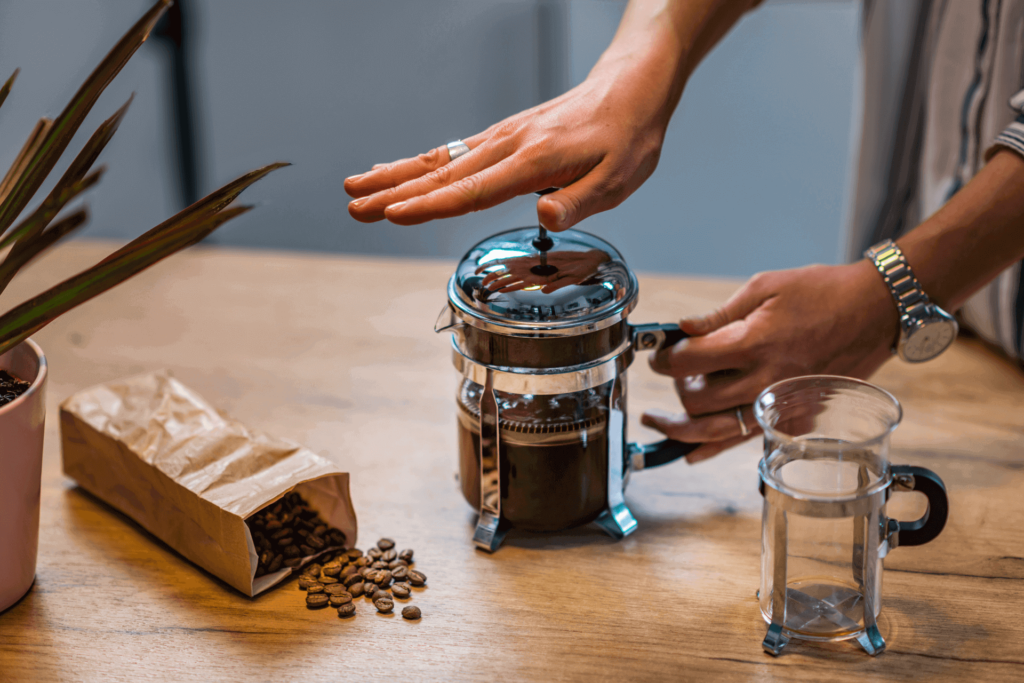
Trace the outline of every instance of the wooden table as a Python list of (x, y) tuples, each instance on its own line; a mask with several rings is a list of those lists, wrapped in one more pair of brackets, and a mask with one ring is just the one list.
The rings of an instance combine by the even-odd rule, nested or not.
[[(549, 536), (513, 534), (494, 556), (474, 550), (469, 540), (474, 518), (456, 484), (454, 380), (447, 339), (432, 332), (452, 263), (293, 255), (200, 248), (176, 257), (66, 316), (37, 335), (51, 367), (37, 581), (29, 596), (0, 616), (0, 680), (131, 680), (277, 681), (286, 680), (540, 681), (874, 679), (1022, 680), (1024, 668), (1024, 375), (977, 342), (962, 339), (938, 361), (916, 368), (891, 361), (874, 379), (903, 401), (907, 418), (893, 440), (893, 460), (931, 467), (946, 479), (951, 499), (951, 521), (939, 539), (924, 547), (896, 549), (886, 560), (881, 628), (889, 650), (872, 659), (851, 642), (828, 645), (792, 643), (777, 660), (760, 650), (765, 628), (758, 609), (760, 510), (756, 473), (760, 444), (756, 439), (693, 468), (682, 463), (634, 476), (626, 496), (640, 523), (638, 532), (617, 544), (592, 527)], [(386, 534), (417, 550), (418, 567), (429, 575), (429, 588), (415, 598), (425, 617), (417, 623), (377, 615), (364, 603), (355, 619), (340, 621), (332, 610), (308, 611), (294, 582), (250, 600), (181, 558), (125, 517), (85, 493), (61, 475), (57, 405), (68, 395), (87, 386), (163, 367), (230, 413), (256, 428), (296, 439), (351, 471), (362, 546)], [(668, 321), (711, 308), (737, 287), (733, 281), (644, 276), (635, 321)], [(16, 281), (4, 299), (8, 306), (109, 252), (110, 244), (83, 242), (63, 246)], [(638, 361), (631, 372), (631, 437), (653, 438), (636, 423), (643, 408), (677, 405), (669, 384)], [(915, 512), (913, 501), (904, 505), (906, 519)]]

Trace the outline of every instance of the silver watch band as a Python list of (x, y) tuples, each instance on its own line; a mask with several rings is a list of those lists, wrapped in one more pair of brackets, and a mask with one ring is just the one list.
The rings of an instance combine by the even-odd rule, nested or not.
[(901, 327), (906, 328), (911, 319), (922, 319), (929, 314), (930, 300), (923, 290), (898, 245), (888, 238), (866, 250), (864, 256), (871, 259), (888, 287), (898, 308)]

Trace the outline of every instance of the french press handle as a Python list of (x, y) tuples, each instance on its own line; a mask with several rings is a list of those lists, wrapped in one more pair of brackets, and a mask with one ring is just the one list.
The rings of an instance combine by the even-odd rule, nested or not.
[[(703, 444), (691, 443), (668, 439), (649, 444), (631, 444), (628, 450), (631, 470), (640, 470), (667, 464), (687, 455)], [(638, 350), (659, 350), (675, 344), (688, 336), (677, 324), (655, 324), (632, 325), (634, 347)]]
[(895, 484), (900, 490), (924, 493), (928, 501), (928, 506), (923, 516), (915, 521), (898, 521), (898, 546), (915, 546), (925, 544), (935, 539), (942, 532), (948, 517), (948, 496), (942, 479), (932, 471), (921, 467), (905, 465), (893, 465), (891, 469)]

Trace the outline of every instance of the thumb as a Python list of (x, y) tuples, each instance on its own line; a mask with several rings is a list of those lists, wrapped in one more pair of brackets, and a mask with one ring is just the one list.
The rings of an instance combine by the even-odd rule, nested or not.
[(767, 297), (763, 284), (763, 277), (755, 276), (729, 298), (727, 302), (717, 309), (705, 315), (685, 318), (680, 322), (681, 329), (689, 335), (705, 335), (715, 331), (731, 323), (744, 318), (760, 306)]
[(545, 195), (538, 199), (537, 206), (538, 219), (541, 225), (547, 229), (556, 232), (567, 230), (590, 215), (612, 208), (619, 202), (611, 201), (605, 176), (595, 168), (582, 178), (553, 193)]

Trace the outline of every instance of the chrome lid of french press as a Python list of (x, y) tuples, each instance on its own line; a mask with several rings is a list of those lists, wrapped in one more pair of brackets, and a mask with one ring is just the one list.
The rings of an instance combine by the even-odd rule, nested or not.
[(550, 234), (539, 233), (536, 225), (507, 231), (491, 236), (471, 248), (460, 262), (449, 283), (448, 295), (456, 316), (466, 324), (495, 333), (516, 336), (571, 336), (603, 329), (622, 321), (636, 305), (639, 287), (636, 278), (617, 249), (599, 237), (576, 229)]

